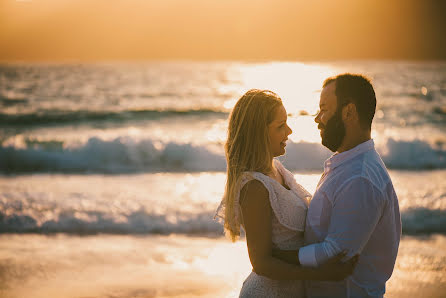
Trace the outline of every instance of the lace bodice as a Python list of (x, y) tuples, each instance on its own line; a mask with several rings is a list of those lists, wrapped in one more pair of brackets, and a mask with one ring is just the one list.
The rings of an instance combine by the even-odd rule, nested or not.
[[(240, 205), (240, 191), (248, 182), (255, 179), (261, 182), (268, 191), (270, 204), (272, 209), (272, 242), (274, 247), (285, 250), (295, 250), (299, 248), (303, 245), (303, 234), (308, 206), (311, 195), (301, 186), (296, 182), (291, 172), (285, 169), (278, 160), (274, 160), (275, 165), (289, 189), (286, 188), (278, 182), (270, 177), (258, 172), (246, 172), (242, 175), (238, 191), (234, 199), (235, 209), (235, 222), (243, 227), (243, 220)], [(240, 298), (267, 298), (290, 297), (303, 298), (305, 294), (303, 281), (297, 280), (273, 280), (252, 272), (244, 282), (240, 294)], [(224, 199), (216, 211), (216, 218), (224, 220), (225, 208)]]
[[(311, 196), (303, 187), (296, 182), (291, 172), (284, 168), (278, 159), (274, 159), (275, 166), (283, 178), (285, 183), (289, 188), (288, 190), (278, 182), (270, 177), (258, 172), (245, 172), (241, 179), (239, 190), (235, 199), (236, 209), (236, 220), (243, 226), (243, 220), (239, 201), (240, 197), (240, 191), (246, 183), (254, 179), (260, 181), (268, 191), (271, 207), (273, 211), (272, 215), (272, 242), (275, 247), (288, 250), (297, 249), (303, 245), (303, 232), (305, 228), (305, 223), (309, 200)], [(222, 203), (219, 207), (216, 215), (224, 219), (224, 204)]]

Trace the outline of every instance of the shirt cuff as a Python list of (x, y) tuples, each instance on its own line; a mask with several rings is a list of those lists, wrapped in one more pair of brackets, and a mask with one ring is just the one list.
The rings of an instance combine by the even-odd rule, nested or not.
[(298, 254), (300, 264), (305, 267), (317, 267), (318, 265), (316, 259), (315, 250), (315, 246), (313, 245), (307, 245), (309, 246), (301, 247)]

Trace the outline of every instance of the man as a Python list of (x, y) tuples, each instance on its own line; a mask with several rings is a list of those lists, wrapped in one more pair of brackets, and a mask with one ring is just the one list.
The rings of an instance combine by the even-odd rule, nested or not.
[[(390, 178), (383, 162), (374, 147), (374, 143), (371, 137), (371, 125), (376, 105), (375, 93), (368, 79), (360, 75), (344, 74), (325, 80), (320, 98), (320, 110), (315, 119), (321, 134), (323, 145), (336, 153), (325, 162), (323, 174), (310, 204), (306, 221), (305, 241), (307, 245), (299, 249), (298, 258), (301, 265), (315, 267), (342, 251), (348, 251), (347, 257), (359, 254), (359, 260), (353, 274), (343, 282), (329, 282), (307, 281), (306, 288), (308, 297), (383, 297), (385, 290), (385, 284), (392, 274), (398, 249), (401, 232), (401, 224), (398, 201)], [(276, 256), (281, 257), (280, 252), (275, 252)]]

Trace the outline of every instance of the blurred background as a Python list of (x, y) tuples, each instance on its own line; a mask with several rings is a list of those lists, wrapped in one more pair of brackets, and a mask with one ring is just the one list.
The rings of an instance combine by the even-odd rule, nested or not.
[(387, 284), (387, 297), (446, 297), (446, 58), (446, 2), (431, 0), (359, 1), (221, 0), (0, 0), (0, 297), (237, 297), (243, 281), (251, 270), (244, 239), (233, 244), (224, 237), (222, 227), (212, 219), (223, 193), (226, 167), (223, 149), (229, 112), (239, 97), (251, 88), (270, 89), (281, 97), (289, 115), (288, 122), (293, 131), (281, 160), (301, 184), (313, 193), (323, 169), (323, 163), (331, 154), (321, 143), (314, 119), (324, 78), (344, 72), (363, 73), (371, 79), (377, 95), (377, 106), (372, 135), (394, 183), (402, 212), (403, 236), (394, 274)]

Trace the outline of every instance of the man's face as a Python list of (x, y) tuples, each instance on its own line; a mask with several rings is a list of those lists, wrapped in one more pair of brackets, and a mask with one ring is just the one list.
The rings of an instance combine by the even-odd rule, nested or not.
[(337, 98), (335, 93), (336, 83), (332, 82), (325, 87), (323, 89), (321, 93), (319, 107), (320, 105), (320, 110), (315, 119), (315, 122), (318, 123), (318, 128), (320, 132), (322, 140), (322, 144), (335, 153), (340, 146), (345, 135), (345, 128), (344, 124), (342, 120), (342, 115), (341, 108), (338, 112), (337, 105)]

